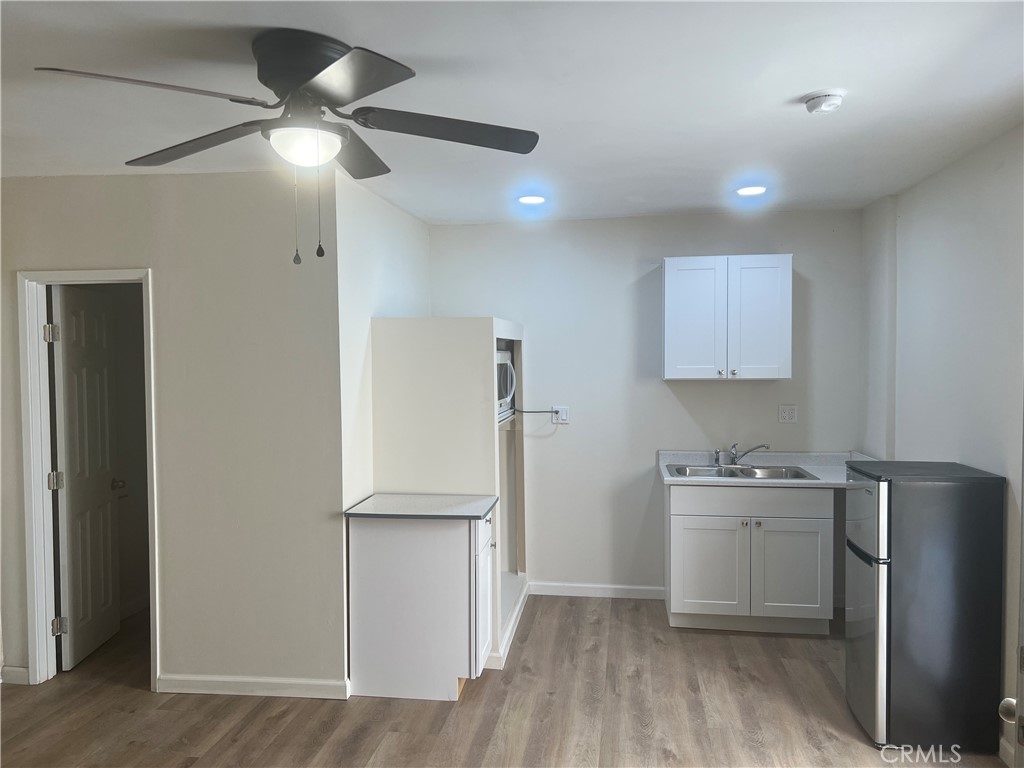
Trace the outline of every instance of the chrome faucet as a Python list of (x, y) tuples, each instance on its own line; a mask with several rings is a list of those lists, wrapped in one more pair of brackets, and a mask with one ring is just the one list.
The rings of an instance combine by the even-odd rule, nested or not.
[(748, 454), (754, 451), (762, 448), (766, 449), (770, 449), (770, 445), (766, 443), (757, 445), (738, 454), (738, 443), (733, 443), (730, 449), (730, 458), (731, 464), (736, 465)]

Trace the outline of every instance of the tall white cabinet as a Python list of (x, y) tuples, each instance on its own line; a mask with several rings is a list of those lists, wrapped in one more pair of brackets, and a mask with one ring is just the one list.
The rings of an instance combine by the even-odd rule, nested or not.
[(516, 323), (489, 317), (461, 318), (373, 318), (371, 333), (374, 458), (374, 490), (380, 494), (474, 494), (499, 496), (493, 515), (492, 546), (478, 557), (485, 571), (477, 580), (489, 593), (489, 647), (485, 666), (502, 669), (527, 595), (523, 434), (520, 413), (500, 426), (497, 422), (496, 348), (512, 352), (517, 370), (517, 407), (521, 407), (524, 384), (522, 327)]
[(783, 379), (792, 377), (792, 254), (761, 254), (694, 257), (669, 257), (664, 260), (664, 379)]

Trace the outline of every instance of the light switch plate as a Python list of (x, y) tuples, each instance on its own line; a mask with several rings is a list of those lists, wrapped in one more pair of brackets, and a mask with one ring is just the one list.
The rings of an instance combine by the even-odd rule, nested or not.
[(778, 408), (778, 423), (796, 423), (798, 420), (798, 407), (795, 405), (788, 405), (780, 404)]
[(564, 406), (552, 406), (551, 410), (554, 412), (551, 414), (552, 424), (562, 425), (566, 425), (570, 424), (568, 407)]

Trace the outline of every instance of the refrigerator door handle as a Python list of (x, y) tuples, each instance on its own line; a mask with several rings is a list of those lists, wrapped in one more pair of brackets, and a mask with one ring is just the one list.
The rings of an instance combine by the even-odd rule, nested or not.
[(877, 558), (872, 556), (863, 549), (848, 538), (846, 538), (846, 547), (859, 559), (870, 567), (873, 567), (877, 564), (887, 564), (890, 562), (888, 558), (883, 559)]

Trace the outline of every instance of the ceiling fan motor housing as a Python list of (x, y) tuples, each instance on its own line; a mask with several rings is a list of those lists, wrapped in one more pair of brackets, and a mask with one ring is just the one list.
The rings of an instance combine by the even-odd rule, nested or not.
[(257, 64), (257, 76), (260, 82), (270, 89), (281, 99), (285, 99), (297, 89), (350, 51), (351, 46), (330, 37), (307, 31), (291, 29), (272, 29), (255, 36), (252, 45), (252, 52)]

